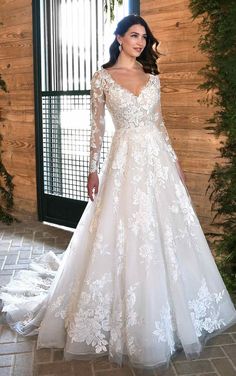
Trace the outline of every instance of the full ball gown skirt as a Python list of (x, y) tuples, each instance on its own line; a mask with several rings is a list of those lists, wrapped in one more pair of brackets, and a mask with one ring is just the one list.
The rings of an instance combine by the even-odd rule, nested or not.
[(20, 272), (1, 292), (7, 322), (15, 330), (24, 335), (38, 334), (37, 348), (49, 347), (64, 348), (65, 359), (75, 358), (88, 359), (107, 354), (110, 360), (118, 363), (129, 362), (135, 367), (152, 368), (168, 364), (171, 358), (182, 348), (188, 359), (197, 358), (207, 340), (223, 331), (236, 322), (236, 311), (218, 270), (198, 219), (186, 186), (182, 180), (178, 167), (176, 154), (173, 149), (161, 115), (159, 76), (149, 75), (148, 81), (137, 96), (118, 84), (106, 69), (102, 68), (94, 73), (91, 83), (91, 110), (92, 116), (90, 162), (90, 172), (97, 170), (104, 131), (104, 109), (106, 105), (113, 119), (115, 130), (111, 146), (100, 176), (99, 190), (94, 202), (89, 202), (61, 260), (51, 252), (32, 263), (31, 270)]

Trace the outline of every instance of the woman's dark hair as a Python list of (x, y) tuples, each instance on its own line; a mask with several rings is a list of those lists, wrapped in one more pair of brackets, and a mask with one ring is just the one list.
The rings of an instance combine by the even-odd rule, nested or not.
[[(150, 29), (145, 20), (141, 17), (134, 14), (132, 14), (125, 17), (120, 21), (118, 22), (117, 27), (114, 33), (117, 37), (117, 35), (123, 36), (132, 25), (138, 24), (142, 25), (145, 29), (147, 35), (146, 44), (145, 48), (137, 59), (137, 61), (141, 63), (145, 72), (150, 73), (155, 75), (159, 74), (157, 64), (157, 60), (161, 54), (157, 51), (157, 47), (159, 43), (157, 39), (153, 35)], [(111, 45), (109, 49), (110, 56), (110, 60), (106, 63), (102, 65), (103, 68), (107, 68), (112, 67), (115, 63), (120, 53), (119, 48), (119, 43), (116, 37)]]

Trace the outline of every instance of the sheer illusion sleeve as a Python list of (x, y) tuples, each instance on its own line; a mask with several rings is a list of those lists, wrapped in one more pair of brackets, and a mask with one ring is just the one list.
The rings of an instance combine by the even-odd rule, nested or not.
[[(155, 115), (156, 123), (156, 124), (158, 128), (161, 132), (165, 141), (166, 145), (166, 147), (172, 158), (174, 162), (178, 162), (178, 159), (171, 142), (168, 132), (166, 128), (162, 114), (161, 102), (161, 98), (158, 102)], [(160, 89), (160, 81), (158, 76), (159, 86), (159, 91)], [(161, 92), (160, 95), (161, 97)]]
[(103, 90), (102, 83), (101, 73), (98, 71), (96, 71), (93, 76), (91, 82), (90, 102), (91, 120), (90, 148), (89, 169), (89, 173), (97, 171), (100, 157), (100, 153), (103, 139), (105, 130), (105, 121), (104, 117), (105, 111), (105, 98)]
[[(162, 114), (161, 103), (161, 99), (160, 99), (157, 106), (155, 115), (156, 119), (156, 124), (158, 128), (161, 132), (165, 141), (165, 145), (168, 152), (170, 154), (173, 161), (176, 165), (179, 174), (184, 184), (185, 184), (185, 179), (182, 168), (181, 168), (179, 160), (172, 145), (168, 132), (166, 128), (164, 120)], [(159, 91), (160, 89), (160, 79), (159, 81)]]

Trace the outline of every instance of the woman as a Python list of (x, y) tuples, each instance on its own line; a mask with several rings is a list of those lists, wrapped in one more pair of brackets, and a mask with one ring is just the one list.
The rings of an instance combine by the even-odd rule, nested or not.
[[(236, 311), (217, 268), (192, 204), (177, 157), (172, 147), (161, 115), (160, 94), (160, 84), (156, 62), (158, 55), (156, 49), (158, 43), (143, 18), (132, 14), (119, 22), (115, 34), (115, 39), (110, 48), (110, 61), (94, 73), (91, 83), (92, 122), (88, 193), (90, 200), (72, 238), (59, 269), (48, 292), (39, 298), (25, 300), (24, 309), (16, 304), (13, 310), (7, 307), (8, 287), (4, 296), (6, 306), (7, 320), (12, 328), (25, 335), (38, 334), (38, 348), (45, 347), (64, 348), (65, 358), (75, 357), (85, 359), (108, 354), (110, 360), (122, 364), (129, 361), (134, 367), (153, 368), (168, 364), (172, 357), (182, 348), (188, 358), (198, 357), (207, 339), (223, 331), (236, 322)], [(110, 150), (98, 180), (99, 157), (104, 133), (104, 118), (105, 104), (110, 112), (115, 126), (115, 131)]]

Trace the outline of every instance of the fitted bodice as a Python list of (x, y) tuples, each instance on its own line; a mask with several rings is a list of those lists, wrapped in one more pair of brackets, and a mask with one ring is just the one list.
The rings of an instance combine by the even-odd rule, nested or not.
[(105, 97), (105, 102), (108, 110), (111, 114), (115, 129), (145, 127), (155, 126), (158, 114), (157, 109), (160, 99), (160, 90), (159, 77), (149, 74), (149, 78), (146, 84), (142, 88), (138, 96), (136, 95), (116, 82), (106, 69), (102, 69), (101, 72), (102, 81)]
[(105, 128), (105, 106), (106, 106), (112, 118), (116, 132), (120, 130), (127, 130), (137, 132), (138, 129), (148, 131), (158, 128), (173, 154), (174, 154), (168, 134), (163, 121), (160, 100), (160, 83), (159, 76), (150, 74), (147, 82), (140, 91), (139, 95), (136, 95), (116, 82), (111, 75), (106, 69), (102, 68), (94, 73), (91, 82), (91, 128), (90, 151), (90, 157), (89, 172), (95, 172), (98, 167), (100, 154)]

